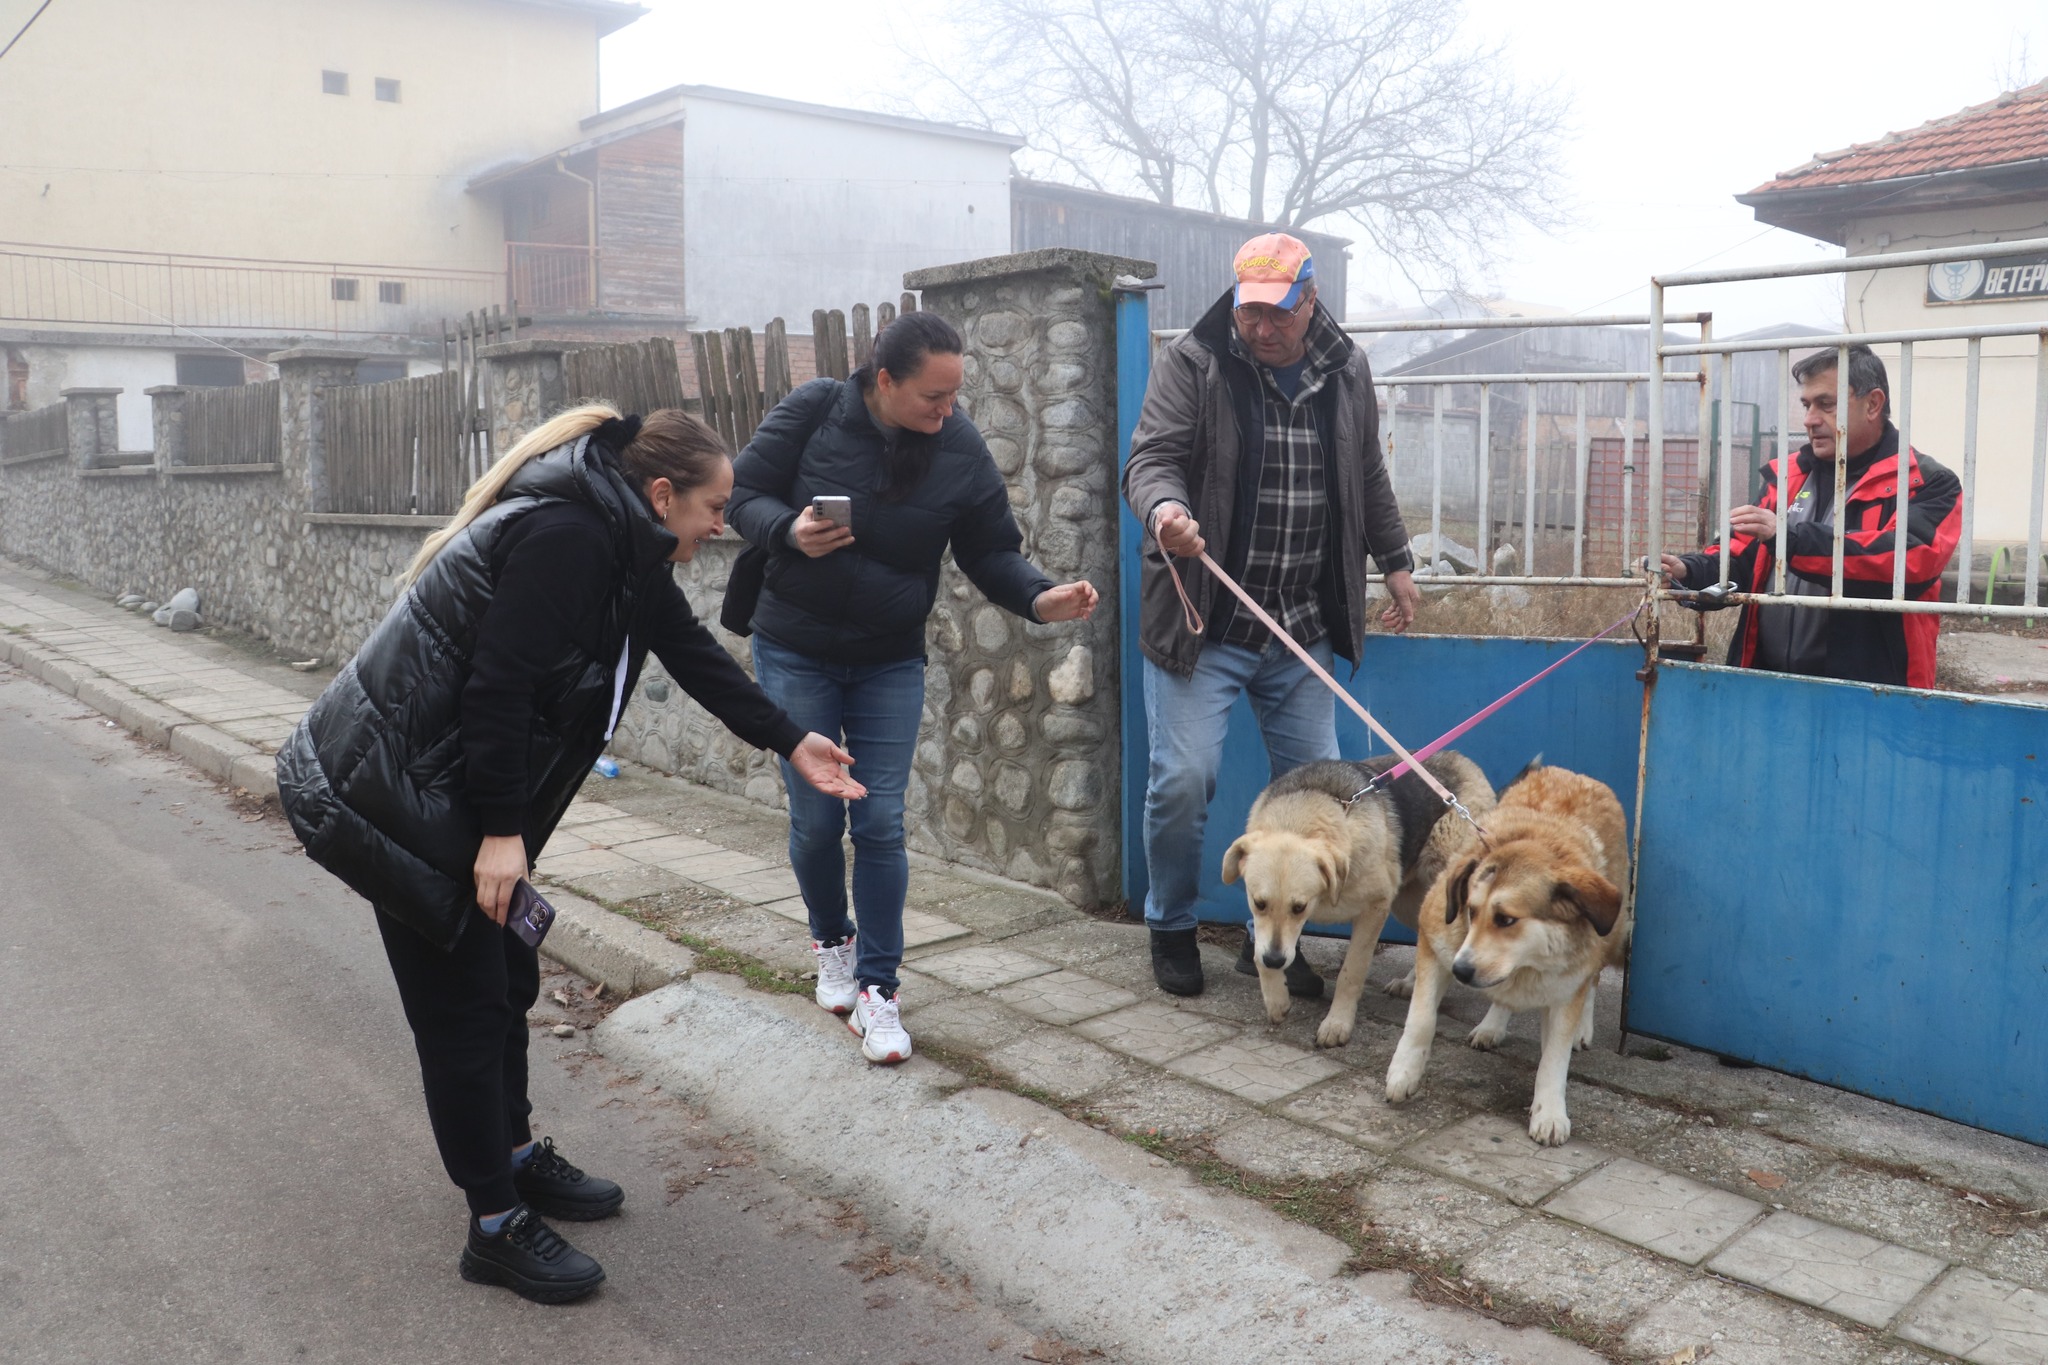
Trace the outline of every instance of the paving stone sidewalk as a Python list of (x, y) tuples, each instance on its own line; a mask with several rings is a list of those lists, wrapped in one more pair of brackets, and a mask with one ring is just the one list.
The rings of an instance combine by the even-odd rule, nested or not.
[[(1282, 1026), (1266, 1023), (1255, 980), (1234, 973), (1231, 951), (1204, 946), (1209, 991), (1189, 1001), (1165, 997), (1152, 986), (1142, 926), (1085, 916), (1044, 893), (920, 858), (913, 865), (903, 997), (907, 1027), (927, 1047), (973, 1058), (1085, 1119), (1233, 1165), (1265, 1181), (1343, 1181), (1370, 1239), (1481, 1292), (1545, 1305), (1612, 1333), (1623, 1358), (1660, 1361), (1685, 1352), (1726, 1364), (1898, 1365), (1946, 1358), (1998, 1365), (2048, 1361), (2048, 1158), (2038, 1149), (1766, 1071), (1720, 1069), (1711, 1057), (1642, 1043), (1617, 1053), (1619, 979), (1603, 983), (1597, 1044), (1572, 1064), (1570, 1144), (1541, 1149), (1523, 1131), (1537, 1050), (1533, 1018), (1519, 1019), (1501, 1049), (1487, 1054), (1458, 1045), (1483, 1011), (1475, 996), (1455, 996), (1425, 1086), (1410, 1104), (1387, 1106), (1380, 1088), (1407, 1006), (1375, 989), (1405, 969), (1405, 950), (1383, 951), (1348, 1047), (1314, 1047), (1323, 1002), (1298, 1003)], [(797, 981), (810, 968), (804, 910), (785, 860), (786, 825), (780, 813), (632, 767), (619, 780), (592, 779), (540, 860), (537, 876), (660, 926), (740, 952)], [(0, 561), (0, 656), (225, 780), (261, 793), (266, 761), (325, 678), (298, 674), (234, 641), (171, 635), (133, 614)], [(1341, 945), (1317, 940), (1309, 956), (1334, 977)]]

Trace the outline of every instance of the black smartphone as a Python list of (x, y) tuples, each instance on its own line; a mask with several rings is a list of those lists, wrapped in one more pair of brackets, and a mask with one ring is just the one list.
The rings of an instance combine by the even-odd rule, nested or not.
[(530, 946), (537, 948), (546, 935), (554, 920), (556, 913), (553, 907), (522, 878), (514, 887), (507, 919), (507, 924), (519, 938)]
[(811, 504), (814, 517), (828, 521), (840, 526), (850, 525), (851, 513), (851, 500), (849, 496), (821, 495), (813, 498)]

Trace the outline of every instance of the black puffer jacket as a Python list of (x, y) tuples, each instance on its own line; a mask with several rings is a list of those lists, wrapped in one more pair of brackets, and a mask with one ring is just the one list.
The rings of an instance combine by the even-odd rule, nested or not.
[[(950, 544), (956, 563), (993, 603), (1033, 621), (1032, 602), (1054, 584), (1019, 554), (1022, 539), (1010, 508), (1005, 482), (974, 425), (957, 413), (945, 420), (927, 476), (903, 499), (886, 499), (885, 436), (873, 421), (857, 383), (827, 379), (814, 380), (789, 395), (766, 416), (735, 464), (735, 491), (726, 513), (736, 530), (771, 556), (752, 624), (762, 633), (799, 653), (838, 663), (882, 663), (923, 656), (924, 626), (937, 595), (941, 557)], [(851, 497), (854, 545), (814, 560), (791, 547), (786, 537), (801, 508), (817, 495)]]
[[(623, 688), (629, 696), (651, 644), (683, 685), (755, 745), (787, 754), (803, 733), (763, 696), (691, 616), (668, 569), (676, 539), (656, 522), (607, 454), (582, 438), (534, 459), (514, 476), (500, 499), (443, 548), (302, 719), (277, 756), (280, 802), (311, 857), (387, 914), (445, 948), (452, 945), (476, 911), (473, 869), (484, 827), (468, 784), (461, 723), (463, 695), (495, 586), (495, 550), (518, 522), (540, 509), (568, 503), (593, 511), (610, 533), (610, 590), (603, 594), (598, 629), (565, 641), (532, 681), (521, 829), (529, 857), (536, 857), (604, 747), (623, 652), (630, 642)], [(664, 638), (651, 638), (647, 623), (656, 621)]]

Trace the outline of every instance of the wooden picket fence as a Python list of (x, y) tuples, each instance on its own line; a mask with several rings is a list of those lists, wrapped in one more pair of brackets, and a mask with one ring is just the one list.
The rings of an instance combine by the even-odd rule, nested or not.
[(38, 409), (7, 414), (0, 421), (0, 457), (9, 462), (17, 462), (68, 451), (68, 404), (62, 401)]
[(465, 490), (479, 472), (461, 371), (453, 369), (437, 374), (367, 386), (323, 389), (329, 510), (342, 513), (448, 515), (457, 509)]
[(564, 361), (567, 390), (572, 405), (594, 401), (609, 402), (622, 412), (644, 414), (660, 408), (683, 408), (685, 402), (674, 339), (657, 336), (644, 341), (588, 347), (566, 353)]
[[(758, 363), (753, 330), (744, 326), (690, 334), (702, 416), (735, 451), (748, 444), (762, 417), (789, 393), (793, 386), (785, 320), (776, 317), (764, 328)], [(885, 302), (871, 310), (867, 304), (855, 304), (849, 313), (838, 309), (815, 309), (811, 318), (814, 371), (818, 376), (845, 379), (871, 359), (875, 336), (901, 313), (918, 311), (916, 295), (905, 292), (898, 303)]]
[(282, 426), (280, 410), (280, 381), (272, 380), (232, 387), (205, 387), (192, 389), (186, 402), (185, 464), (194, 466), (276, 464), (282, 460)]

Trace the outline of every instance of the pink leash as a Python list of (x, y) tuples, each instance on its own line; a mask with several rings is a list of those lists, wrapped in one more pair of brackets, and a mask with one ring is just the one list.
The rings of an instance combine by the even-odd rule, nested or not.
[[(1199, 556), (1200, 562), (1353, 713), (1398, 756), (1400, 761), (1372, 781), (1358, 796), (1411, 770), (1449, 807), (1466, 820), (1490, 849), (1490, 840), (1466, 807), (1424, 767), (1422, 762), (1464, 735), (1590, 646), (1635, 619), (1644, 606), (1639, 602), (1630, 612), (1528, 680), (1416, 752), (1411, 754), (1352, 696), (1313, 657), (1204, 551)], [(1160, 548), (1184, 611), (1184, 621), (1192, 633), (1200, 636), (1205, 625), (1194, 609), (1174, 562), (1175, 555)]]

